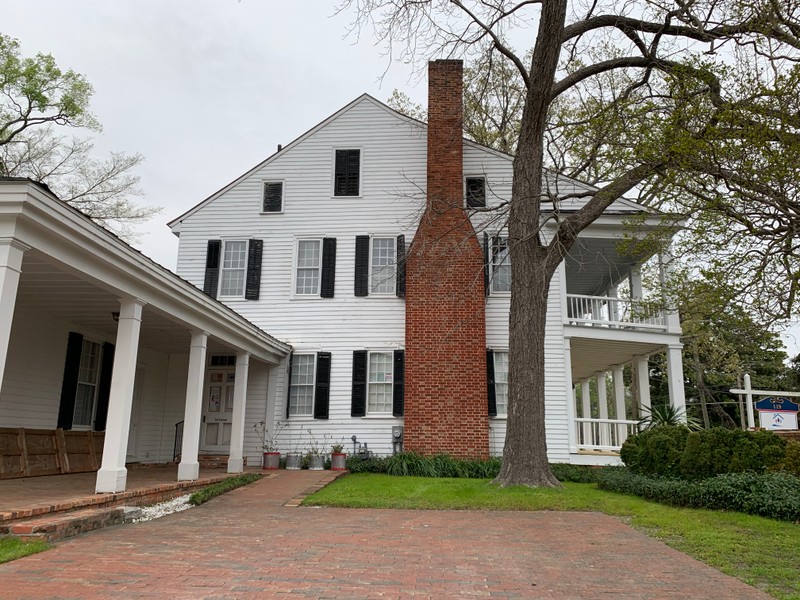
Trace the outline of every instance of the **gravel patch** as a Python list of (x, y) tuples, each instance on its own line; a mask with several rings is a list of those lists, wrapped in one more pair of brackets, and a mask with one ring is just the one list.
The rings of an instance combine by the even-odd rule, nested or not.
[(188, 502), (190, 495), (183, 495), (167, 501), (151, 506), (141, 508), (141, 513), (139, 517), (134, 519), (132, 522), (136, 523), (149, 521), (174, 513), (183, 511), (193, 507)]

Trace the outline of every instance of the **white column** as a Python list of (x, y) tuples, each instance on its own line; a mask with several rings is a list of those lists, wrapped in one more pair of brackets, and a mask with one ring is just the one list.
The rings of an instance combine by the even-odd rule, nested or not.
[[(612, 371), (615, 408), (615, 415), (617, 420), (625, 420), (627, 416), (625, 400), (624, 374), (623, 367), (616, 366)], [(615, 428), (617, 433), (616, 440), (617, 445), (621, 445), (627, 437), (627, 425), (621, 424), (617, 424)]]
[(195, 480), (199, 478), (199, 466), (198, 457), (202, 408), (202, 398), (205, 374), (206, 353), (208, 333), (204, 332), (192, 332), (191, 339), (188, 374), (187, 379), (184, 423), (181, 456), (181, 461), (178, 468), (178, 480)]
[[(608, 403), (606, 383), (606, 373), (602, 372), (596, 376), (599, 413), (599, 419), (604, 420), (608, 420)], [(599, 423), (600, 441), (600, 445), (606, 446), (610, 446), (610, 428), (608, 423)]]
[(640, 266), (633, 266), (629, 274), (629, 282), (631, 293), (631, 299), (641, 299), (643, 296), (643, 286)]
[[(672, 263), (673, 259), (668, 249), (666, 252), (658, 254), (659, 264), (659, 271), (662, 294), (666, 295), (668, 289), (669, 279), (672, 275), (673, 271)], [(668, 297), (667, 306), (665, 306), (667, 331), (671, 333), (681, 333), (680, 322), (680, 317), (674, 304)]]
[(617, 299), (618, 297), (618, 287), (615, 285), (609, 285), (607, 292), (607, 297), (615, 299), (609, 301), (609, 317), (610, 321), (615, 322), (619, 321), (620, 319), (619, 303)]
[(576, 439), (577, 435), (575, 418), (577, 413), (576, 390), (572, 380), (571, 351), (571, 340), (568, 338), (564, 340), (565, 364), (565, 392), (568, 398), (567, 409), (567, 417), (569, 425), (568, 432), (568, 443), (571, 453), (577, 453), (577, 446)]
[[(590, 381), (585, 379), (581, 384), (582, 418), (592, 418), (591, 414)], [(591, 423), (583, 423), (583, 443), (587, 445), (594, 444), (592, 437), (592, 427)]]
[(682, 362), (682, 345), (670, 345), (666, 351), (669, 398), (670, 405), (683, 415), (684, 421), (686, 417), (686, 407), (684, 387), (684, 376)]
[(649, 365), (647, 357), (643, 359), (639, 358), (636, 363), (636, 371), (637, 375), (640, 407), (650, 410), (651, 406), (649, 371)]
[(227, 473), (241, 473), (244, 467), (243, 454), (244, 431), (246, 402), (246, 392), (248, 383), (249, 363), (249, 353), (245, 352), (237, 353), (234, 389), (233, 419)]
[(751, 381), (749, 374), (744, 374), (744, 387), (746, 394), (746, 399), (745, 397), (748, 427), (751, 430), (755, 428), (755, 422)]
[(145, 303), (140, 300), (125, 300), (120, 302), (120, 309), (113, 366), (103, 451), (102, 464), (96, 476), (96, 493), (120, 492), (126, 489), (127, 471), (125, 465), (135, 378), (142, 313), (142, 309)]
[(1, 239), (0, 244), (0, 388), (1, 390), (7, 357), (16, 299), (22, 264), (23, 254), (30, 247), (14, 239)]

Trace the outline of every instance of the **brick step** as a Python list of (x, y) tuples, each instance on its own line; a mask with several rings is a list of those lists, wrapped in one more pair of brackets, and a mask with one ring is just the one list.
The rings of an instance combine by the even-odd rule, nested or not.
[(9, 534), (24, 540), (34, 540), (38, 539), (53, 542), (127, 521), (135, 517), (140, 513), (140, 509), (125, 507), (116, 507), (112, 508), (99, 508), (79, 510), (68, 513), (54, 513), (39, 517), (14, 522), (5, 527)]

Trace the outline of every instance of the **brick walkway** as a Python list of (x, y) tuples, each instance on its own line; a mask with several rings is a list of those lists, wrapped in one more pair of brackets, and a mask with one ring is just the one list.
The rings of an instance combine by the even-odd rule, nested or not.
[(60, 543), (52, 550), (0, 566), (0, 598), (118, 598), (328, 598), (332, 599), (489, 597), (493, 598), (612, 599), (703, 598), (719, 600), (769, 598), (763, 594), (637, 532), (613, 518), (591, 513), (367, 510), (283, 506), (330, 474), (281, 471), (275, 476), (234, 491), (197, 508), (147, 523), (113, 527)]

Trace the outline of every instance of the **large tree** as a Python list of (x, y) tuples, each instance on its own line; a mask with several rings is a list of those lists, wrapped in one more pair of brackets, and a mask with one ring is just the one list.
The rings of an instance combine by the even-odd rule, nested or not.
[[(645, 190), (645, 196), (664, 198), (732, 219), (743, 233), (764, 241), (760, 252), (742, 259), (756, 262), (777, 250), (782, 257), (782, 273), (790, 275), (788, 295), (760, 306), (780, 313), (798, 285), (796, 258), (798, 139), (798, 52), (800, 48), (799, 5), (771, 0), (653, 0), (634, 3), (612, 0), (585, 2), (562, 0), (345, 0), (339, 9), (354, 11), (353, 31), (372, 26), (391, 54), (412, 61), (438, 56), (487, 55), (516, 69), (526, 89), (516, 146), (508, 224), (512, 274), (509, 356), (510, 380), (507, 436), (502, 468), (497, 480), (501, 484), (558, 485), (547, 464), (544, 418), (544, 331), (549, 281), (579, 234), (621, 195)], [(543, 187), (544, 154), (556, 103), (575, 135), (605, 127), (604, 136), (584, 150), (595, 165), (609, 165), (597, 178), (598, 187), (578, 212), (561, 214), (559, 191)], [(513, 41), (536, 30), (528, 60)], [(708, 232), (725, 243), (732, 232), (721, 231), (712, 219)], [(571, 161), (564, 169), (581, 166)]]
[(81, 128), (99, 131), (100, 125), (88, 109), (93, 90), (85, 77), (73, 71), (60, 69), (51, 55), (42, 53), (27, 58), (20, 56), (19, 41), (0, 33), (0, 176), (23, 177), (48, 185), (61, 200), (77, 208), (101, 224), (120, 234), (131, 236), (130, 225), (146, 221), (161, 209), (137, 204), (132, 198), (143, 195), (138, 187), (139, 178), (132, 172), (143, 159), (141, 155), (112, 152), (108, 159), (98, 159), (93, 156), (94, 145), (90, 139), (70, 137), (57, 132), (56, 128)]

